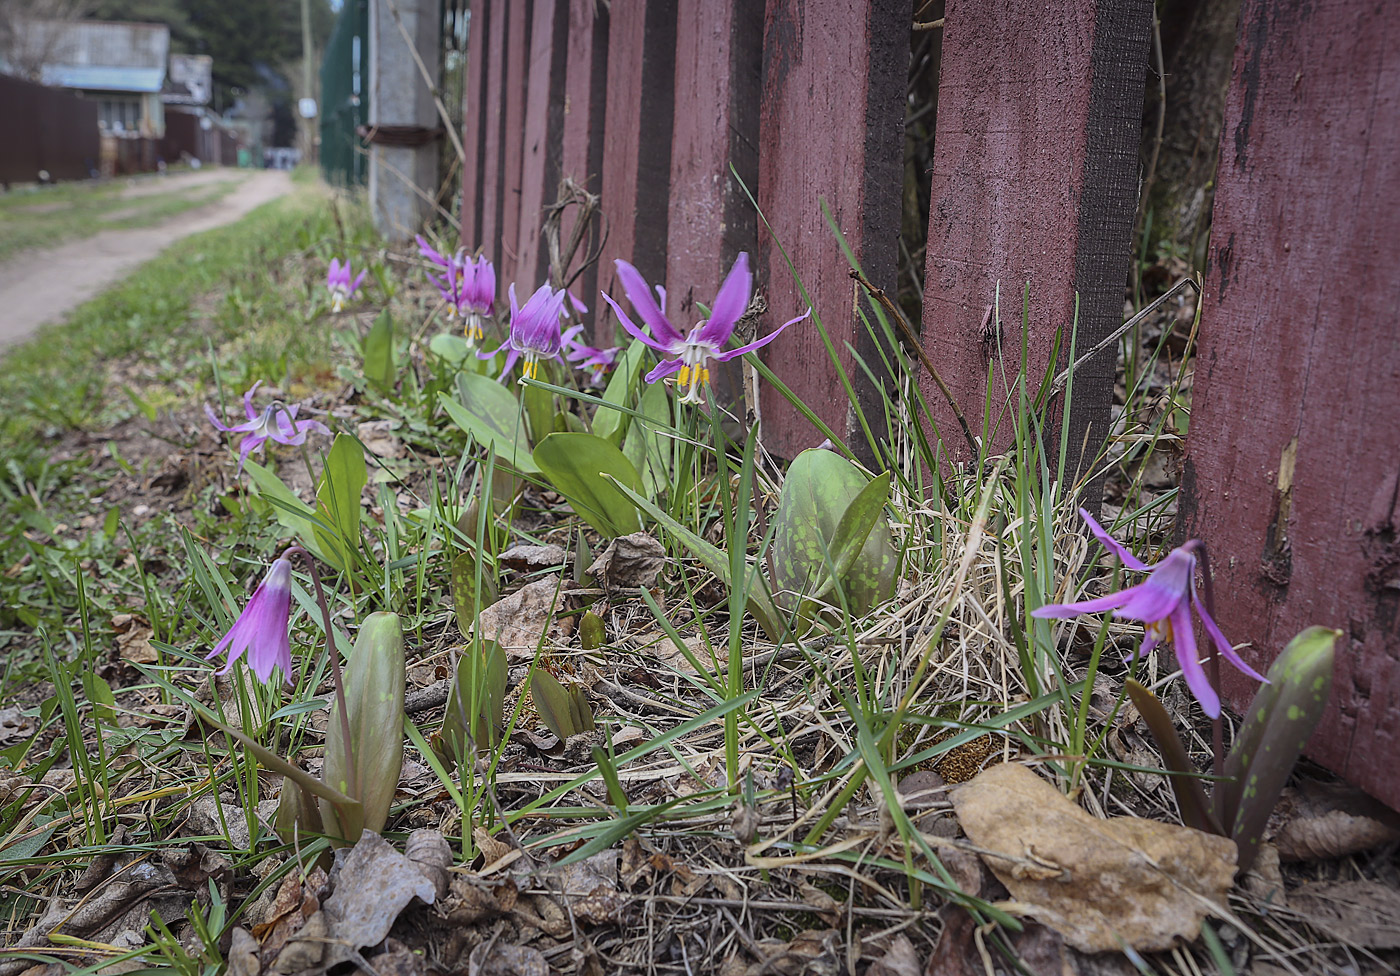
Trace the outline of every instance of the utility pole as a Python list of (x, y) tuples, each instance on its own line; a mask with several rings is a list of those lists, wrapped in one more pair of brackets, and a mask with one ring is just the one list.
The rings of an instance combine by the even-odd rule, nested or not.
[[(301, 23), (303, 50), (303, 78), (302, 105), (306, 105), (306, 100), (315, 100), (316, 95), (313, 70), (314, 60), (313, 40), (311, 31), (310, 0), (301, 0)], [(315, 162), (315, 146), (316, 116), (299, 111), (302, 121), (303, 143), (303, 162), (309, 164)]]

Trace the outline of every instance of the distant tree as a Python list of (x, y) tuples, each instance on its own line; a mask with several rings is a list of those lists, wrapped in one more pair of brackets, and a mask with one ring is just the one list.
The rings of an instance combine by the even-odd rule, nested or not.
[(62, 31), (36, 26), (43, 22), (72, 22), (89, 15), (94, 0), (0, 0), (0, 66), (5, 72), (33, 81), (39, 81), (43, 65), (51, 61), (54, 50), (62, 35)]
[[(91, 0), (91, 16), (102, 19), (167, 23), (170, 27), (173, 52), (211, 55), (212, 63), (215, 107), (229, 106), (238, 94), (266, 87), (273, 75), (282, 83), (273, 82), (269, 94), (276, 101), (278, 91), (290, 91), (282, 67), (300, 61), (302, 44), (299, 3), (275, 0)], [(311, 0), (311, 21), (313, 41), (317, 50), (323, 50), (334, 24), (335, 15), (326, 0)]]

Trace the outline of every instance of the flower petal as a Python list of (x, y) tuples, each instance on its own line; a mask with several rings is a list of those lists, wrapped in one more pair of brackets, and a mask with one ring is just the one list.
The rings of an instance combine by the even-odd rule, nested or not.
[(616, 264), (618, 275), (623, 285), (624, 291), (631, 303), (658, 341), (674, 345), (684, 341), (684, 336), (668, 321), (663, 309), (656, 304), (645, 280), (635, 267), (621, 259), (617, 259)]
[(246, 416), (250, 420), (257, 420), (259, 416), (258, 412), (253, 408), (252, 403), (255, 392), (261, 384), (261, 380), (257, 380), (244, 394), (244, 403)]
[(669, 355), (675, 355), (683, 343), (679, 343), (669, 346), (658, 341), (636, 326), (611, 297), (603, 292), (602, 297), (613, 309), (625, 331), (648, 346), (657, 351)]
[(1185, 681), (1209, 718), (1218, 718), (1220, 714), (1220, 703), (1218, 695), (1206, 675), (1199, 660), (1192, 624), (1189, 605), (1184, 601), (1171, 612), (1172, 635), (1178, 662), (1181, 667)]
[(647, 373), (643, 379), (648, 383), (654, 383), (663, 378), (674, 374), (680, 370), (684, 364), (680, 359), (664, 360)]
[(699, 331), (698, 340), (709, 343), (721, 350), (732, 334), (739, 318), (747, 309), (751, 294), (753, 276), (749, 269), (747, 252), (741, 252), (717, 293), (709, 319)]
[(807, 318), (811, 313), (810, 307), (804, 314), (788, 321), (761, 339), (740, 347), (717, 354), (714, 358), (722, 362), (727, 362), (744, 354), (753, 351), (766, 345), (776, 339), (780, 333), (789, 326), (797, 323)]
[(1078, 512), (1091, 531), (1103, 545), (1116, 555), (1126, 568), (1137, 571), (1146, 571), (1151, 568), (1135, 556), (1122, 544), (1115, 539), (1092, 517), (1088, 511), (1081, 507)]
[(1065, 619), (1083, 614), (1098, 613), (1107, 610), (1115, 610), (1131, 598), (1136, 587), (1133, 587), (1097, 598), (1078, 602), (1044, 605), (1030, 612), (1030, 616), (1037, 619)]
[(1133, 593), (1132, 598), (1121, 605), (1114, 615), (1122, 618), (1153, 622), (1165, 618), (1179, 606), (1189, 606), (1191, 583), (1196, 558), (1187, 550), (1179, 547), (1153, 567), (1147, 579), (1123, 593)]

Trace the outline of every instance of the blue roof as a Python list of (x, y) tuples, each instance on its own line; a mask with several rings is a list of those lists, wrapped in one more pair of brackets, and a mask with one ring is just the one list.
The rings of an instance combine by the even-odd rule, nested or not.
[(42, 69), (42, 80), (45, 84), (77, 89), (134, 92), (159, 92), (163, 87), (165, 68), (149, 68), (81, 65), (45, 65)]

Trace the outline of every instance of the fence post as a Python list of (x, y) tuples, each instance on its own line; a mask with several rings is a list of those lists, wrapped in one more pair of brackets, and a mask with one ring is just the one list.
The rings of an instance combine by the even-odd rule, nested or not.
[[(602, 164), (602, 206), (608, 233), (598, 270), (598, 286), (619, 300), (622, 292), (613, 260), (621, 258), (633, 263), (649, 282), (660, 283), (666, 274), (677, 0), (633, 0), (624, 12), (621, 5), (611, 14), (608, 48), (605, 141)], [(595, 342), (606, 343), (612, 334), (611, 323), (606, 329), (595, 327)], [(601, 300), (596, 293), (583, 300), (592, 307)], [(608, 320), (600, 315), (594, 321), (601, 323)]]
[[(1057, 329), (1065, 331), (1057, 369), (1066, 365), (1077, 292), (1079, 299), (1077, 349), (1086, 350), (1121, 322), (1137, 196), (1137, 165), (1144, 83), (1153, 12), (1151, 0), (1075, 0), (1049, 5), (981, 3), (976, 0), (948, 0), (946, 7), (927, 248), (922, 345), (951, 388), (974, 433), (980, 435), (989, 368), (994, 363), (991, 427), (998, 430), (994, 449), (1005, 447), (1011, 433), (1017, 371), (1024, 364), (1033, 391), (1047, 368)], [(1084, 472), (1108, 432), (1117, 350), (1112, 346), (1075, 373), (1066, 472)], [(951, 459), (965, 461), (971, 452), (936, 386), (925, 376), (921, 384)], [(1028, 361), (1020, 363), (1023, 297), (1029, 285)], [(1060, 400), (1043, 425), (1047, 441), (1058, 442)], [(1101, 500), (1091, 485), (1082, 502), (1096, 511)], [(1000, 320), (990, 311), (1000, 285)]]
[[(675, 109), (672, 140), (666, 282), (670, 307), (667, 311), (679, 325), (694, 323), (699, 317), (694, 302), (712, 303), (721, 281), (741, 251), (756, 259), (757, 218), (740, 184), (740, 179), (753, 191), (757, 186), (763, 12), (761, 5), (740, 0), (694, 0), (679, 7), (676, 36)], [(722, 401), (737, 404), (741, 388), (739, 361), (718, 365), (714, 380)]]
[[(1394, 317), (1400, 304), (1400, 271), (1389, 255), (1400, 235), (1400, 99), (1400, 61), (1393, 55), (1400, 8), (1357, 0), (1322, 0), (1306, 6), (1248, 0), (1241, 7), (1232, 83), (1226, 103), (1181, 509), (1187, 532), (1208, 541), (1215, 571), (1219, 622), (1228, 639), (1252, 642), (1240, 654), (1262, 671), (1296, 632), (1314, 623), (1342, 630), (1331, 703), (1308, 753), (1391, 806), (1400, 808), (1400, 774), (1392, 746), (1400, 734), (1400, 346)], [(1236, 708), (1247, 704), (1255, 683), (1225, 668), (1223, 691)]]
[[(772, 232), (759, 228), (758, 272), (771, 308), (760, 328), (769, 330), (803, 311), (807, 305), (777, 246), (785, 246), (857, 392), (858, 400), (870, 420), (883, 413), (869, 409), (878, 396), (846, 350), (847, 342), (876, 367), (880, 358), (853, 314), (853, 286), (846, 261), (821, 212), (820, 201), (824, 198), (870, 278), (893, 289), (896, 270), (902, 178), (903, 127), (911, 13), (910, 3), (893, 0), (769, 0), (764, 23), (758, 200)], [(814, 322), (795, 326), (765, 349), (764, 361), (833, 431), (860, 453), (869, 453)], [(791, 405), (767, 388), (760, 397), (765, 447), (788, 458), (823, 438)]]
[[(438, 185), (438, 148), (435, 142), (416, 142), (412, 136), (438, 127), (439, 121), (432, 94), (409, 51), (411, 43), (431, 77), (435, 76), (439, 58), (440, 15), (437, 5), (424, 0), (370, 0), (370, 89), (369, 122), (371, 138), (368, 192), (376, 230), (392, 241), (408, 240), (422, 226), (431, 209), (431, 198)], [(400, 132), (407, 134), (404, 141), (397, 137)], [(405, 41), (400, 24), (409, 37)]]

